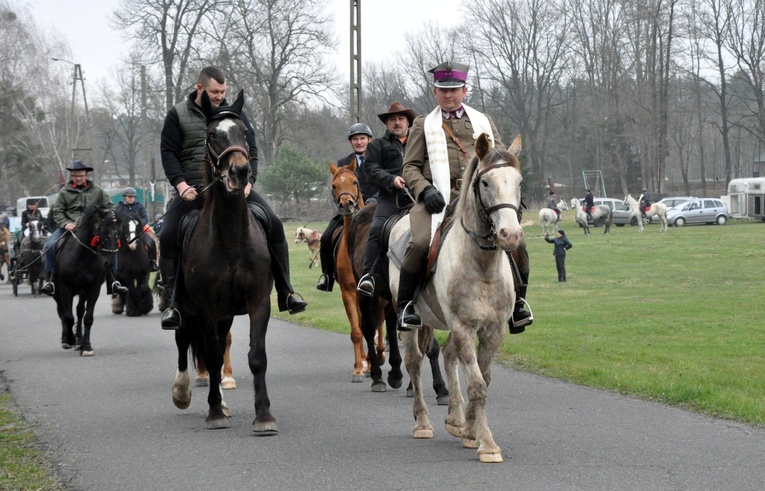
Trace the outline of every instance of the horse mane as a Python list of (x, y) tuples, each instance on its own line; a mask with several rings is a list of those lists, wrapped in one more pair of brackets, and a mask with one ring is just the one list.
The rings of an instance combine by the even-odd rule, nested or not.
[(77, 230), (78, 234), (82, 234), (84, 236), (92, 235), (93, 231), (93, 226), (96, 222), (98, 218), (99, 205), (91, 204), (86, 207), (78, 225)]

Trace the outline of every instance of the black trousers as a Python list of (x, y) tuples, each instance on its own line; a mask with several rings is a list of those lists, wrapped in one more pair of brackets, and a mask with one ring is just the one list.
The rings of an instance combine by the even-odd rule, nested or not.
[(555, 256), (557, 273), (558, 273), (558, 281), (566, 281), (565, 257), (566, 256), (559, 255)]
[(343, 219), (340, 214), (336, 214), (329, 222), (321, 237), (320, 244), (320, 260), (322, 272), (332, 278), (334, 275), (334, 256), (331, 243), (333, 234), (336, 229), (343, 226)]
[(382, 232), (384, 226), (387, 220), (392, 216), (399, 213), (400, 209), (394, 197), (383, 196), (378, 200), (371, 225), (368, 240), (366, 247), (363, 268), (364, 274), (375, 273), (374, 269), (376, 261), (380, 261)]

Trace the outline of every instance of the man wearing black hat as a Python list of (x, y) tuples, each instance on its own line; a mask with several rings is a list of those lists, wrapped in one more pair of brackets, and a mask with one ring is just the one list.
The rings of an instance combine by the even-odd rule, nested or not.
[[(51, 296), (55, 293), (55, 286), (51, 280), (55, 262), (55, 245), (59, 238), (66, 232), (72, 232), (76, 229), (85, 210), (89, 205), (108, 206), (112, 205), (110, 198), (102, 188), (89, 179), (87, 173), (93, 171), (92, 167), (86, 165), (80, 160), (74, 160), (70, 166), (66, 168), (70, 173), (70, 181), (60, 190), (56, 201), (50, 211), (58, 227), (47, 240), (44, 247), (45, 255), (45, 274), (47, 283), (41, 288), (40, 292)], [(127, 288), (123, 286), (117, 281), (107, 282), (107, 292), (127, 293)]]
[[(421, 327), (421, 319), (414, 306), (415, 298), (421, 275), (425, 268), (429, 246), (433, 232), (443, 219), (445, 205), (458, 197), (463, 171), (474, 154), (475, 137), (483, 133), (488, 134), (495, 144), (501, 144), (500, 136), (490, 117), (464, 104), (463, 100), (467, 93), (466, 83), (469, 66), (447, 61), (430, 70), (434, 78), (433, 93), (439, 105), (430, 114), (416, 118), (411, 128), (404, 160), (403, 177), (417, 202), (409, 212), (412, 236), (407, 248), (401, 268), (398, 295), (398, 330), (406, 330)], [(513, 270), (516, 274), (517, 299), (513, 316), (509, 321), (510, 333), (520, 333), (534, 320), (525, 299), (529, 267), (525, 242), (521, 241), (517, 249), (519, 260)]]
[(388, 218), (405, 208), (411, 207), (413, 203), (405, 191), (406, 184), (402, 175), (403, 160), (409, 129), (416, 115), (414, 111), (406, 108), (400, 102), (393, 102), (387, 112), (378, 115), (379, 119), (386, 125), (385, 136), (374, 140), (368, 145), (365, 156), (365, 172), (367, 180), (378, 187), (378, 201), (374, 214), (365, 251), (363, 270), (357, 289), (360, 294), (367, 296), (373, 296), (376, 282), (375, 273), (381, 250), (381, 237), (383, 227)]
[[(160, 149), (165, 176), (177, 191), (177, 195), (168, 206), (160, 236), (160, 270), (166, 293), (172, 304), (162, 313), (161, 323), (162, 329), (173, 330), (181, 327), (180, 313), (172, 303), (179, 263), (179, 251), (177, 245), (177, 233), (182, 217), (190, 211), (201, 209), (203, 202), (197, 191), (204, 186), (204, 164), (207, 152), (206, 139), (206, 119), (201, 109), (202, 95), (205, 91), (214, 107), (226, 106), (225, 97), (227, 86), (223, 72), (215, 67), (209, 66), (201, 69), (195, 89), (183, 100), (170, 109), (166, 115), (162, 131)], [(272, 270), (276, 291), (279, 311), (287, 311), (291, 314), (303, 312), (308, 304), (296, 295), (290, 283), (288, 245), (281, 220), (262, 196), (252, 189), (257, 176), (258, 151), (255, 138), (255, 132), (244, 111), (240, 117), (248, 129), (247, 136), (252, 174), (244, 192), (248, 202), (257, 203), (269, 216), (271, 230), (266, 234), (272, 261)]]

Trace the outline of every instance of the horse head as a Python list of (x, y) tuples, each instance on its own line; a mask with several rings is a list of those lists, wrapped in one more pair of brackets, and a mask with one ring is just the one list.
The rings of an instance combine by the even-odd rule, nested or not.
[(356, 173), (356, 161), (354, 158), (348, 166), (337, 167), (334, 163), (330, 163), (330, 170), (333, 176), (332, 185), (332, 195), (339, 212), (343, 216), (351, 216), (359, 209), (365, 205), (361, 193), (359, 182)]
[(128, 214), (121, 217), (123, 238), (126, 240), (128, 247), (131, 251), (137, 250), (138, 242), (136, 239), (137, 235), (142, 232), (142, 227), (141, 220), (136, 214)]
[[(498, 247), (506, 251), (515, 249), (523, 237), (523, 230), (519, 222), (519, 215), (521, 203), (521, 188), (522, 178), (518, 158), (522, 145), (518, 135), (507, 150), (497, 147), (492, 148), (492, 143), (486, 134), (481, 134), (476, 141), (474, 158), (465, 170), (462, 181), (472, 185), (462, 187), (458, 212), (462, 226), (471, 238), (483, 249), (494, 249)], [(478, 222), (478, 232), (469, 229), (468, 224)]]
[(41, 225), (39, 220), (35, 219), (29, 221), (29, 239), (32, 244), (42, 244), (42, 238)]
[(106, 258), (106, 263), (109, 264), (114, 261), (114, 256), (119, 250), (120, 242), (121, 220), (115, 212), (112, 206), (99, 206), (93, 208), (91, 212), (93, 214), (91, 218), (87, 212), (83, 217), (83, 224), (92, 221), (92, 235), (89, 246), (97, 251), (96, 252)]
[(578, 198), (575, 198), (575, 197), (570, 200), (570, 207), (573, 209), (578, 210), (580, 207), (581, 209), (581, 203)]
[(238, 95), (233, 105), (214, 107), (211, 102), (206, 92), (202, 92), (202, 109), (206, 119), (207, 128), (206, 141), (210, 175), (208, 175), (208, 181), (217, 180), (225, 184), (225, 189), (229, 192), (239, 191), (245, 188), (248, 183), (251, 172), (249, 149), (246, 137), (247, 128), (242, 119), (242, 111), (244, 103), (243, 89)]

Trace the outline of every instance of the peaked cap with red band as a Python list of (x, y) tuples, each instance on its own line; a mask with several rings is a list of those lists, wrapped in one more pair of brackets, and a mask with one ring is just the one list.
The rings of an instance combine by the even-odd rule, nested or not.
[(434, 86), (440, 88), (456, 88), (465, 86), (469, 69), (469, 65), (465, 65), (460, 63), (447, 61), (428, 71), (434, 75)]

